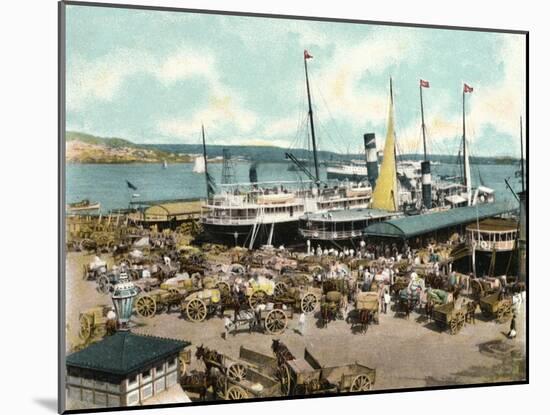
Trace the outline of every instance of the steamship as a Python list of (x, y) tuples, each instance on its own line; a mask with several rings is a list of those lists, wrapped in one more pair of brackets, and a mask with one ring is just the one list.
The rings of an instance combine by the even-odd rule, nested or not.
[(278, 245), (299, 241), (298, 222), (301, 215), (319, 212), (327, 212), (368, 207), (372, 194), (372, 188), (367, 181), (320, 181), (319, 166), (309, 83), (307, 60), (312, 57), (304, 50), (304, 63), (309, 112), (310, 133), (314, 163), (312, 173), (307, 165), (290, 153), (286, 156), (308, 177), (308, 181), (296, 182), (258, 182), (256, 168), (253, 163), (249, 172), (249, 183), (237, 183), (222, 185), (221, 191), (216, 193), (207, 169), (205, 140), (203, 131), (203, 154), (205, 162), (205, 174), (207, 185), (207, 200), (203, 207), (201, 222), (204, 230), (211, 240), (250, 248), (262, 245)]
[[(429, 84), (422, 80), (420, 84), (420, 92), (424, 157), (423, 162), (409, 161), (397, 162), (396, 157), (392, 82), (390, 78), (390, 106), (383, 157), (379, 172), (378, 159), (373, 157), (376, 147), (374, 134), (368, 134), (364, 136), (367, 155), (369, 181), (374, 187), (372, 202), (369, 208), (361, 208), (338, 212), (326, 212), (306, 213), (300, 217), (299, 232), (302, 238), (322, 243), (343, 241), (364, 238), (364, 229), (372, 223), (393, 219), (404, 215), (419, 214), (482, 203), (494, 202), (494, 190), (480, 185), (474, 192), (471, 185), (471, 177), (465, 123), (464, 98), (463, 102), (463, 124), (462, 147), (463, 177), (461, 182), (438, 180), (432, 185), (430, 163), (427, 156), (423, 107), (422, 100), (422, 88)], [(465, 84), (463, 94), (472, 91)]]

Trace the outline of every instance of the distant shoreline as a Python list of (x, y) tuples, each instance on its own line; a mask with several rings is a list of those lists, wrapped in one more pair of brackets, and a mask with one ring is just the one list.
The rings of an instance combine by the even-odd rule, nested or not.
[[(120, 138), (105, 138), (77, 132), (67, 131), (66, 142), (67, 151), (66, 156), (67, 163), (76, 164), (135, 164), (139, 163), (150, 164), (161, 163), (165, 161), (169, 164), (182, 163), (193, 163), (196, 157), (201, 156), (203, 152), (202, 144), (152, 144), (136, 143)], [(311, 151), (299, 148), (289, 149), (274, 146), (230, 145), (207, 144), (206, 148), (210, 163), (220, 163), (225, 149), (229, 150), (234, 162), (241, 162), (245, 160), (261, 163), (272, 163), (289, 164), (286, 158), (286, 152), (291, 152), (297, 159), (306, 159), (311, 158)], [(469, 162), (473, 165), (513, 165), (517, 164), (519, 169), (520, 159), (509, 156), (498, 157), (471, 157)], [(324, 150), (318, 150), (318, 156), (321, 161), (336, 162), (340, 161), (363, 160), (365, 155), (360, 153), (350, 154), (341, 154)], [(444, 164), (455, 165), (460, 163), (458, 155), (433, 154), (428, 157), (433, 162), (438, 162)], [(423, 161), (423, 154), (405, 154), (398, 157), (402, 160)]]

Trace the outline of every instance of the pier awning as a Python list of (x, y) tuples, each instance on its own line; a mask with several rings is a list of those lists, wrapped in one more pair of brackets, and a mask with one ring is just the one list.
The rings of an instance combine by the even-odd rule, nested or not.
[(146, 221), (166, 221), (172, 219), (184, 219), (190, 216), (195, 216), (200, 214), (202, 202), (199, 200), (194, 200), (192, 201), (176, 202), (159, 204), (153, 205), (145, 209), (144, 216)]
[(474, 206), (456, 208), (444, 211), (404, 217), (371, 224), (366, 228), (364, 232), (367, 236), (376, 237), (384, 237), (405, 239), (447, 228), (468, 224), (480, 220), (505, 214), (514, 212), (518, 210), (518, 205), (514, 203), (495, 203), (481, 204)]

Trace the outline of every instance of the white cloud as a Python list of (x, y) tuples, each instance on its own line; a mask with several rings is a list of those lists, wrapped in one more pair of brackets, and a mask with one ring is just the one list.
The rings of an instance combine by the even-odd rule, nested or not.
[(209, 81), (218, 83), (217, 76), (215, 72), (215, 61), (213, 55), (206, 53), (202, 53), (198, 54), (194, 51), (190, 49), (180, 49), (180, 50), (161, 61), (159, 66), (155, 68), (151, 68), (157, 78), (162, 81), (167, 83), (190, 78), (194, 76), (202, 76), (208, 79)]
[(197, 132), (201, 124), (204, 124), (210, 133), (217, 135), (230, 131), (231, 127), (236, 127), (239, 132), (243, 134), (250, 133), (257, 123), (257, 117), (255, 113), (244, 108), (235, 100), (230, 95), (218, 96), (211, 97), (207, 106), (195, 112), (189, 119), (173, 118), (169, 118), (158, 121), (157, 126), (158, 130), (163, 134), (175, 137), (186, 137), (192, 135)]
[(67, 82), (66, 93), (68, 110), (81, 110), (87, 105), (97, 100), (102, 101), (111, 101), (118, 92), (123, 81), (128, 77), (143, 70), (150, 62), (150, 56), (141, 52), (124, 49), (117, 49), (100, 59), (88, 60), (77, 54), (71, 57), (67, 69)]
[(479, 134), (484, 127), (492, 126), (496, 132), (519, 137), (519, 116), (524, 116), (526, 89), (526, 81), (525, 64), (526, 60), (525, 39), (523, 35), (504, 35), (506, 40), (497, 56), (501, 61), (495, 61), (495, 66), (502, 64), (504, 68), (504, 75), (501, 80), (491, 83), (478, 85), (471, 97), (471, 106), (470, 117)]
[(246, 109), (239, 94), (224, 85), (220, 78), (214, 56), (206, 50), (197, 51), (187, 47), (182, 47), (178, 51), (159, 60), (155, 59), (149, 54), (131, 50), (117, 50), (101, 59), (90, 62), (79, 56), (75, 56), (68, 72), (67, 99), (67, 109), (78, 111), (97, 101), (112, 101), (120, 91), (123, 82), (133, 75), (140, 73), (149, 73), (161, 82), (168, 85), (177, 81), (192, 79), (196, 77), (204, 79), (207, 83), (207, 105), (202, 108), (196, 108), (192, 116), (184, 120), (177, 118), (159, 120), (157, 126), (160, 133), (177, 137), (185, 136), (197, 131), (201, 123), (208, 124), (210, 129), (215, 131), (234, 126), (239, 132), (247, 133), (253, 129), (258, 119), (254, 112)]

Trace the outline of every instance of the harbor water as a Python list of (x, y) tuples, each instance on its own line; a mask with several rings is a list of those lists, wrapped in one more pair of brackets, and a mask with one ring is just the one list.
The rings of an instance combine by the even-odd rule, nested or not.
[[(169, 164), (166, 169), (160, 164), (137, 164), (67, 164), (66, 169), (66, 202), (71, 203), (86, 199), (101, 203), (101, 209), (104, 213), (114, 209), (128, 208), (130, 200), (165, 200), (191, 198), (204, 198), (206, 195), (204, 174), (193, 173), (193, 163)], [(479, 185), (481, 177), (483, 185), (495, 189), (497, 200), (515, 201), (513, 194), (505, 185), (506, 178), (517, 193), (522, 185), (514, 175), (517, 165), (507, 165), (472, 165), (472, 179), (475, 186)], [(289, 170), (287, 163), (262, 163), (257, 166), (258, 181), (296, 181), (305, 180), (303, 175), (298, 172)], [(249, 171), (250, 163), (240, 162), (234, 164), (235, 182), (245, 183), (249, 181)], [(455, 164), (437, 164), (431, 167), (434, 176), (459, 174), (459, 167)], [(219, 185), (222, 174), (222, 163), (210, 163), (208, 167), (211, 175)], [(326, 179), (326, 170), (321, 168), (321, 178)], [(127, 185), (127, 180), (138, 189), (130, 189)]]

